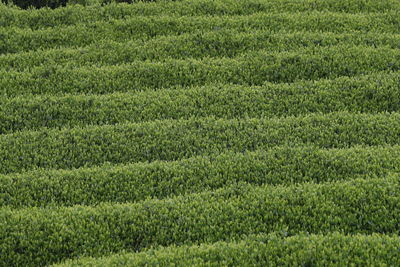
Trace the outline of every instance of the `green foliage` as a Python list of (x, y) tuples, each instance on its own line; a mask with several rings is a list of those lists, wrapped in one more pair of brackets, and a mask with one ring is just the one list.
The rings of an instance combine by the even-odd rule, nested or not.
[(211, 0), (190, 0), (178, 1), (158, 0), (157, 4), (147, 3), (150, 1), (135, 1), (136, 3), (132, 5), (122, 4), (112, 4), (99, 7), (98, 4), (110, 2), (112, 0), (70, 0), (67, 2), (72, 4), (76, 3), (86, 5), (96, 5), (84, 7), (80, 5), (72, 5), (62, 8), (51, 10), (35, 10), (23, 11), (0, 6), (0, 26), (8, 26), (27, 27), (35, 29), (58, 26), (73, 25), (90, 22), (119, 19), (125, 19), (137, 16), (158, 16), (162, 15), (175, 16), (193, 16), (212, 15), (216, 16), (227, 15), (248, 15), (261, 12), (268, 13), (300, 12), (319, 11), (341, 12), (352, 13), (370, 13), (396, 11), (400, 10), (400, 3), (396, 0), (385, 0), (381, 1), (367, 0), (357, 2), (353, 0), (331, 0), (327, 1), (311, 0), (281, 1), (283, 0)]
[(269, 148), (280, 145), (300, 145), (311, 144), (324, 148), (345, 148), (356, 145), (374, 146), (379, 145), (397, 145), (400, 132), (400, 113), (371, 115), (341, 112), (324, 115), (315, 114), (302, 117), (293, 117), (273, 119), (240, 119), (226, 120), (211, 118), (180, 120), (170, 120), (156, 121), (137, 124), (127, 124), (53, 130), (29, 131), (0, 136), (0, 173), (20, 172), (37, 168), (59, 168), (70, 169), (107, 163), (124, 163), (160, 160), (175, 160), (200, 155), (219, 153), (229, 150), (240, 152)]
[(213, 192), (194, 194), (163, 200), (152, 200), (131, 204), (104, 204), (93, 207), (84, 206), (18, 209), (2, 208), (0, 214), (0, 240), (0, 247), (3, 254), (0, 260), (2, 265), (42, 265), (58, 262), (65, 259), (86, 256), (96, 257), (120, 251), (139, 251), (152, 246), (180, 245), (205, 242), (206, 243), (232, 239), (239, 239), (246, 235), (284, 231), (290, 236), (302, 232), (321, 234), (338, 231), (349, 233), (371, 234), (377, 232), (384, 234), (399, 234), (398, 221), (400, 214), (400, 181), (398, 176), (384, 178), (335, 183), (270, 187), (254, 187), (247, 185), (232, 186)]
[(139, 15), (127, 18), (107, 21), (102, 20), (93, 22), (79, 23), (75, 25), (48, 27), (36, 30), (11, 26), (0, 28), (0, 54), (64, 47), (81, 47), (96, 43), (102, 40), (121, 42), (132, 40), (147, 40), (158, 36), (177, 35), (188, 33), (210, 32), (223, 33), (225, 29), (234, 30), (242, 32), (264, 31), (269, 33), (284, 32), (296, 32), (300, 31), (346, 33), (356, 32), (363, 34), (371, 32), (396, 34), (400, 33), (400, 18), (397, 11), (389, 11), (385, 13), (367, 14), (351, 14), (321, 11), (315, 11), (306, 13), (257, 13), (243, 16), (239, 15), (233, 16), (185, 16), (181, 17), (162, 15), (156, 17)]
[(115, 93), (103, 95), (73, 95), (61, 96), (39, 95), (34, 97), (30, 96), (22, 96), (14, 98), (0, 98), (0, 133), (10, 133), (21, 130), (32, 130), (44, 128), (56, 128), (81, 127), (89, 125), (111, 125), (130, 122), (143, 122), (158, 119), (183, 119), (198, 118), (209, 116), (228, 119), (239, 118), (256, 118), (280, 116), (303, 115), (316, 112), (325, 113), (340, 111), (377, 113), (378, 112), (400, 112), (400, 77), (397, 72), (391, 73), (378, 72), (368, 75), (345, 77), (328, 80), (298, 82), (290, 84), (273, 84), (267, 83), (261, 86), (212, 85), (190, 88), (173, 88), (173, 90), (164, 90), (123, 93)]
[(0, 206), (19, 207), (57, 205), (94, 205), (104, 202), (133, 202), (143, 200), (147, 198), (164, 198), (191, 193), (208, 191), (243, 182), (256, 185), (269, 184), (273, 185), (282, 184), (288, 185), (298, 183), (310, 182), (321, 183), (331, 181), (351, 180), (360, 177), (367, 179), (388, 174), (393, 171), (400, 172), (400, 147), (396, 146), (390, 147), (354, 147), (347, 149), (320, 149), (309, 147), (290, 148), (286, 147), (275, 147), (266, 151), (261, 151), (242, 153), (227, 152), (222, 154), (210, 156), (199, 156), (183, 160), (167, 162), (158, 161), (123, 165), (104, 165), (97, 167), (69, 170), (41, 170), (30, 172), (0, 176), (0, 187), (4, 189), (0, 199)]
[(0, 56), (0, 69), (19, 71), (26, 71), (38, 66), (47, 67), (57, 64), (57, 66), (66, 65), (70, 67), (78, 67), (94, 65), (101, 66), (130, 63), (138, 60), (143, 61), (164, 61), (171, 58), (178, 59), (192, 58), (219, 57), (227, 57), (232, 58), (251, 51), (265, 50), (269, 52), (298, 51), (305, 48), (321, 49), (323, 47), (345, 46), (368, 46), (374, 48), (390, 48), (395, 49), (400, 48), (400, 35), (394, 34), (366, 33), (362, 35), (355, 33), (346, 34), (297, 32), (291, 33), (272, 33), (263, 31), (241, 32), (234, 30), (223, 30), (219, 32), (212, 31), (203, 33), (188, 33), (177, 36), (160, 36), (146, 41), (138, 40), (119, 43), (114, 41), (100, 41), (86, 47), (70, 48), (64, 48), (23, 52)]
[(167, 59), (161, 62), (135, 61), (129, 64), (95, 67), (96, 66), (73, 67), (53, 65), (33, 68), (30, 72), (1, 71), (0, 81), (1, 95), (6, 96), (33, 94), (90, 93), (101, 94), (119, 91), (123, 92), (143, 90), (147, 88), (153, 89), (177, 86), (186, 86), (203, 85), (217, 83), (251, 85), (261, 85), (266, 82), (282, 83), (327, 78), (333, 79), (342, 76), (351, 76), (380, 71), (398, 71), (400, 67), (400, 50), (387, 48), (376, 49), (362, 46), (339, 46), (324, 48), (307, 48), (291, 52), (276, 52), (260, 51), (252, 52), (233, 58), (212, 58), (179, 60), (175, 59)]
[(146, 0), (72, 0), (14, 1), (25, 8), (34, 3), (38, 8), (24, 9), (0, 2), (0, 266), (47, 266), (58, 263), (67, 266), (252, 266), (399, 266), (400, 209), (400, 2), (396, 0)]
[(325, 235), (303, 234), (289, 237), (285, 237), (280, 234), (260, 235), (248, 237), (239, 242), (221, 242), (190, 246), (173, 247), (154, 249), (140, 253), (130, 253), (114, 255), (98, 259), (88, 258), (75, 261), (69, 261), (63, 264), (55, 265), (60, 267), (87, 266), (190, 266), (206, 265), (217, 266), (279, 266), (283, 265), (298, 266), (393, 266), (400, 265), (400, 259), (398, 255), (398, 249), (400, 245), (400, 238), (396, 236), (388, 236), (379, 234), (367, 235), (358, 234), (354, 235), (344, 235), (340, 233), (333, 233)]

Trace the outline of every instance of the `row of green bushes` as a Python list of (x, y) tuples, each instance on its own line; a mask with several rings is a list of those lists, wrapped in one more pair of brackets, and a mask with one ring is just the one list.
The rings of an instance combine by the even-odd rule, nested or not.
[[(384, 12), (400, 10), (400, 5), (398, 1), (394, 0), (377, 1), (369, 0), (360, 2), (337, 0), (324, 1), (314, 0), (288, 1), (271, 0), (267, 1), (263, 0), (249, 0), (245, 1), (225, 0), (186, 0), (184, 1), (159, 1), (155, 4), (149, 4), (148, 1), (138, 2), (133, 5), (115, 4), (107, 5), (102, 7), (98, 6), (87, 7), (77, 6), (67, 6), (66, 8), (51, 10), (35, 10), (23, 11), (0, 5), (0, 26), (8, 26), (27, 27), (35, 29), (65, 25), (71, 25), (99, 21), (108, 21), (114, 19), (125, 19), (137, 16), (158, 16), (162, 15), (175, 16), (225, 15), (248, 15), (260, 12), (274, 13), (316, 11), (346, 12), (350, 13), (371, 12)], [(110, 2), (110, 0), (69, 0), (68, 3), (101, 3)], [(67, 0), (48, 0), (40, 2), (46, 4), (51, 1), (56, 2), (65, 1)], [(22, 1), (27, 5), (30, 1)]]
[(76, 25), (48, 28), (35, 31), (14, 27), (0, 27), (1, 40), (0, 45), (0, 54), (51, 48), (85, 46), (107, 39), (119, 42), (135, 39), (147, 39), (162, 35), (176, 35), (187, 33), (210, 31), (222, 32), (226, 29), (248, 32), (256, 30), (262, 30), (270, 32), (284, 31), (289, 32), (301, 31), (346, 33), (353, 32), (368, 33), (366, 32), (400, 33), (398, 12), (390, 11), (384, 14), (347, 14), (323, 12), (297, 13), (267, 14), (259, 13), (247, 16), (203, 16), (193, 17), (189, 16), (183, 17), (159, 16), (155, 17), (137, 16), (129, 19), (115, 20), (104, 22), (85, 23)]
[(361, 234), (351, 235), (346, 235), (336, 232), (325, 235), (303, 234), (287, 237), (280, 233), (264, 234), (247, 237), (238, 242), (219, 242), (211, 244), (205, 244), (190, 246), (185, 245), (180, 247), (174, 246), (150, 250), (140, 253), (121, 253), (107, 257), (99, 258), (86, 258), (74, 261), (69, 261), (55, 266), (61, 267), (94, 266), (396, 266), (400, 265), (399, 249), (400, 245), (400, 238), (395, 235), (385, 235), (379, 234), (365, 235)]
[(226, 120), (210, 118), (199, 119), (154, 121), (138, 124), (126, 124), (110, 126), (95, 126), (84, 128), (77, 128), (58, 130), (29, 131), (0, 136), (0, 173), (21, 172), (37, 168), (60, 169), (69, 169), (87, 166), (94, 166), (108, 162), (113, 163), (127, 163), (160, 160), (175, 160), (200, 155), (218, 153), (228, 150), (239, 152), (245, 152), (251, 150), (264, 149), (280, 145), (300, 145), (311, 144), (324, 148), (345, 148), (356, 145), (374, 146), (379, 145), (397, 145), (400, 132), (400, 113), (371, 115), (340, 112), (324, 115), (314, 114), (301, 117), (290, 117), (283, 119), (242, 119)]
[(381, 112), (400, 112), (400, 77), (397, 72), (391, 73), (378, 72), (374, 74), (325, 80), (297, 82), (290, 84), (265, 84), (259, 87), (238, 86), (232, 85), (212, 85), (201, 87), (167, 90), (149, 91), (130, 93), (116, 93), (104, 95), (36, 96), (21, 96), (14, 98), (0, 98), (0, 134), (9, 133), (21, 130), (34, 130), (44, 127), (55, 128), (84, 127), (88, 125), (101, 125), (134, 122), (142, 122), (160, 119), (185, 119), (212, 116), (229, 119), (250, 117), (257, 118), (279, 116), (304, 115), (308, 113), (318, 112), (325, 113), (340, 111), (376, 113)]
[(378, 233), (399, 235), (398, 219), (400, 215), (400, 178), (396, 175), (392, 177), (336, 183), (270, 187), (255, 187), (247, 185), (237, 185), (211, 192), (183, 196), (165, 200), (150, 200), (134, 204), (103, 204), (96, 206), (85, 206), (19, 209), (1, 208), (0, 217), (0, 248), (2, 252), (0, 263), (5, 266), (43, 266), (70, 258), (89, 256), (97, 257), (123, 251), (138, 251), (151, 246), (163, 246), (196, 243), (209, 243), (224, 240), (239, 239), (246, 235), (282, 231), (286, 231), (289, 236), (301, 232), (324, 234), (337, 231), (354, 234), (359, 233), (367, 234)]
[(302, 49), (295, 52), (273, 52), (269, 53), (264, 51), (250, 52), (235, 58), (220, 58), (188, 59), (184, 60), (168, 59), (163, 62), (150, 62), (136, 61), (130, 64), (111, 66), (85, 66), (80, 68), (54, 65), (50, 66), (37, 67), (28, 72), (21, 72), (0, 70), (0, 94), (4, 96), (13, 96), (31, 94), (45, 94), (88, 93), (101, 94), (115, 92), (124, 92), (180, 86), (193, 86), (220, 83), (227, 84), (260, 85), (266, 82), (280, 83), (285, 82), (294, 82), (300, 80), (314, 80), (324, 78), (332, 79), (342, 76), (351, 76), (379, 71), (400, 71), (400, 50), (387, 48), (376, 49), (362, 46), (340, 46)]
[(72, 66), (96, 65), (96, 66), (128, 63), (138, 60), (160, 61), (170, 58), (182, 59), (187, 58), (222, 57), (234, 57), (251, 51), (264, 49), (270, 52), (278, 51), (291, 51), (303, 48), (320, 47), (327, 47), (341, 45), (367, 46), (378, 48), (383, 46), (395, 49), (400, 48), (400, 35), (396, 34), (366, 33), (367, 34), (353, 33), (340, 34), (332, 33), (312, 33), (306, 32), (284, 33), (271, 33), (263, 31), (241, 32), (234, 30), (224, 30), (223, 32), (189, 33), (176, 36), (162, 36), (146, 41), (141, 40), (119, 43), (112, 41), (102, 41), (82, 48), (65, 48), (24, 52), (0, 56), (0, 69), (24, 71), (37, 66), (65, 65)]
[(323, 150), (311, 147), (276, 147), (270, 150), (242, 153), (227, 152), (219, 155), (209, 156), (199, 156), (178, 161), (142, 163), (123, 165), (104, 165), (92, 168), (84, 168), (73, 170), (41, 170), (17, 174), (4, 175), (0, 176), (0, 185), (2, 192), (0, 199), (0, 206), (21, 207), (57, 205), (65, 206), (78, 205), (94, 205), (104, 202), (133, 202), (143, 200), (147, 198), (166, 198), (178, 195), (213, 190), (234, 184), (244, 182), (256, 185), (269, 184), (273, 185), (311, 182), (320, 183), (330, 181), (350, 180), (359, 177), (367, 179), (400, 171), (400, 147), (395, 145), (390, 147), (354, 147), (347, 149), (335, 149)]

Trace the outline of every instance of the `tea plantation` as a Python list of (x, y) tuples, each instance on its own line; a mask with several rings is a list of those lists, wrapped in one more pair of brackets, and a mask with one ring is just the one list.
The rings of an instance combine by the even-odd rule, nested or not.
[(0, 5), (0, 266), (361, 266), (400, 266), (400, 0), (186, 0), (132, 1), (86, 0), (4, 1)]

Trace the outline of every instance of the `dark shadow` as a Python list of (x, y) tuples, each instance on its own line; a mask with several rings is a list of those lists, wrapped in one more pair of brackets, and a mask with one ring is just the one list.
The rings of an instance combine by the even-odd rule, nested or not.
[(53, 9), (58, 7), (65, 6), (67, 5), (68, 0), (1, 0), (2, 2), (7, 3), (12, 2), (17, 6), (23, 9), (27, 9), (31, 7), (38, 8), (48, 7)]

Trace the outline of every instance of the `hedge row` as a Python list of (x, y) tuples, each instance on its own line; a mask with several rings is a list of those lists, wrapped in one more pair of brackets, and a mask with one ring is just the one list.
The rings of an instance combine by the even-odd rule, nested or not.
[(21, 207), (57, 205), (68, 206), (80, 204), (85, 205), (94, 205), (104, 202), (133, 202), (143, 200), (147, 198), (165, 198), (177, 195), (213, 190), (234, 184), (244, 182), (256, 185), (270, 184), (274, 185), (310, 182), (320, 183), (330, 181), (350, 180), (361, 176), (365, 179), (385, 175), (392, 171), (400, 172), (400, 146), (391, 147), (355, 147), (348, 149), (335, 149), (323, 150), (310, 147), (278, 147), (265, 151), (248, 152), (243, 154), (230, 152), (214, 156), (200, 156), (173, 162), (164, 162), (140, 163), (124, 165), (104, 165), (99, 167), (70, 170), (41, 170), (19, 174), (0, 175), (0, 185), (2, 192), (0, 199), (0, 206)]
[(116, 93), (105, 95), (40, 96), (22, 96), (14, 98), (0, 98), (0, 134), (9, 133), (21, 130), (35, 130), (43, 127), (58, 128), (83, 127), (89, 125), (100, 125), (133, 122), (142, 122), (160, 119), (185, 119), (212, 116), (229, 119), (251, 117), (255, 118), (279, 116), (302, 115), (315, 112), (327, 113), (336, 111), (365, 112), (373, 113), (382, 112), (400, 112), (400, 75), (396, 73), (378, 73), (367, 75), (350, 77), (342, 77), (330, 80), (309, 81), (290, 84), (265, 84), (259, 87), (238, 86), (230, 85), (212, 85), (187, 89), (162, 90), (131, 93)]
[(106, 39), (120, 42), (135, 39), (147, 39), (162, 35), (176, 35), (187, 33), (210, 31), (220, 32), (225, 29), (249, 32), (256, 30), (262, 30), (270, 32), (278, 32), (282, 31), (293, 32), (300, 31), (345, 33), (352, 32), (365, 33), (369, 32), (392, 33), (400, 33), (398, 12), (390, 11), (384, 14), (346, 14), (323, 12), (270, 14), (257, 14), (246, 16), (214, 16), (182, 17), (160, 16), (155, 17), (137, 16), (129, 19), (113, 20), (105, 22), (98, 22), (50, 28), (35, 31), (13, 27), (0, 27), (1, 40), (0, 45), (0, 54), (51, 48), (86, 46)]
[(285, 238), (282, 234), (263, 234), (249, 237), (237, 242), (219, 242), (211, 244), (205, 244), (190, 246), (177, 246), (155, 249), (140, 253), (133, 253), (119, 254), (101, 258), (86, 258), (57, 265), (59, 267), (92, 266), (210, 266), (396, 266), (400, 265), (400, 260), (398, 256), (400, 244), (399, 236), (378, 234), (366, 235), (361, 234), (351, 235), (346, 235), (336, 232), (325, 235), (301, 234)]
[(298, 145), (311, 144), (325, 148), (344, 148), (356, 145), (395, 145), (399, 143), (400, 127), (400, 113), (375, 115), (346, 113), (341, 112), (325, 115), (314, 114), (303, 117), (290, 117), (283, 119), (243, 119), (225, 120), (209, 118), (201, 119), (156, 121), (139, 124), (129, 124), (110, 126), (94, 126), (81, 129), (46, 130), (31, 132), (23, 132), (0, 136), (0, 173), (21, 172), (37, 168), (64, 169), (69, 169), (102, 164), (107, 162), (114, 163), (124, 163), (160, 160), (175, 160), (200, 155), (218, 153), (228, 150), (243, 152), (250, 150), (263, 149), (280, 145)]
[[(175, 16), (226, 15), (248, 15), (261, 12), (273, 13), (294, 12), (317, 11), (346, 12), (350, 13), (371, 12), (384, 12), (400, 10), (400, 5), (398, 1), (394, 0), (377, 1), (369, 0), (361, 2), (357, 2), (352, 0), (343, 1), (335, 0), (326, 1), (312, 0), (290, 1), (268, 0), (249, 0), (245, 1), (225, 0), (186, 0), (184, 1), (158, 1), (157, 3), (139, 2), (133, 5), (119, 4), (112, 4), (101, 7), (96, 5), (84, 7), (79, 5), (75, 6), (67, 6), (66, 8), (51, 10), (33, 10), (25, 11), (14, 9), (0, 5), (0, 26), (7, 26), (28, 27), (34, 29), (66, 25), (75, 25), (81, 23), (89, 23), (97, 21), (109, 21), (115, 19), (126, 19), (138, 16), (158, 16), (162, 15)], [(76, 2), (80, 3), (91, 2), (107, 2), (107, 0), (69, 0), (68, 2)]]
[(355, 180), (350, 182), (334, 183), (319, 185), (313, 184), (285, 187), (254, 187), (246, 185), (233, 186), (216, 191), (164, 200), (150, 200), (136, 204), (114, 205), (105, 204), (94, 207), (78, 206), (67, 208), (30, 208), (20, 210), (1, 208), (0, 217), (0, 248), (2, 252), (0, 263), (5, 266), (22, 265), (42, 266), (71, 258), (86, 256), (96, 257), (122, 251), (138, 251), (151, 246), (162, 246), (209, 242), (240, 238), (246, 235), (286, 230), (289, 235), (303, 232), (324, 234), (329, 232), (356, 233), (371, 234), (377, 232), (385, 234), (399, 234), (398, 219), (400, 215), (400, 179), (397, 175), (383, 179)]
[(182, 59), (187, 58), (222, 57), (234, 57), (250, 51), (263, 49), (271, 52), (278, 51), (289, 51), (309, 47), (321, 47), (341, 45), (368, 46), (376, 48), (384, 46), (395, 49), (400, 47), (400, 35), (394, 34), (387, 34), (369, 33), (365, 34), (355, 33), (346, 34), (301, 32), (272, 34), (264, 31), (255, 31), (250, 33), (231, 30), (223, 30), (223, 32), (189, 33), (176, 36), (162, 36), (146, 41), (141, 40), (119, 43), (112, 41), (101, 41), (83, 48), (65, 48), (24, 52), (0, 56), (0, 69), (23, 71), (38, 66), (64, 65), (80, 67), (86, 65), (94, 65), (99, 66), (103, 65), (129, 63), (138, 60), (160, 61), (170, 58)]
[(31, 72), (21, 72), (0, 70), (0, 94), (4, 96), (11, 96), (31, 94), (99, 93), (123, 92), (179, 86), (191, 86), (221, 83), (227, 84), (260, 85), (266, 82), (280, 83), (285, 82), (294, 82), (300, 80), (314, 80), (324, 78), (332, 79), (341, 76), (350, 76), (379, 71), (400, 71), (400, 50), (386, 48), (376, 49), (368, 47), (340, 46), (304, 49), (294, 52), (269, 53), (264, 51), (251, 52), (235, 58), (205, 58), (201, 60), (193, 59), (180, 60), (170, 59), (160, 62), (150, 62), (136, 61), (128, 65), (106, 66), (99, 67), (91, 66), (86, 66), (79, 68), (54, 65), (34, 68)]

